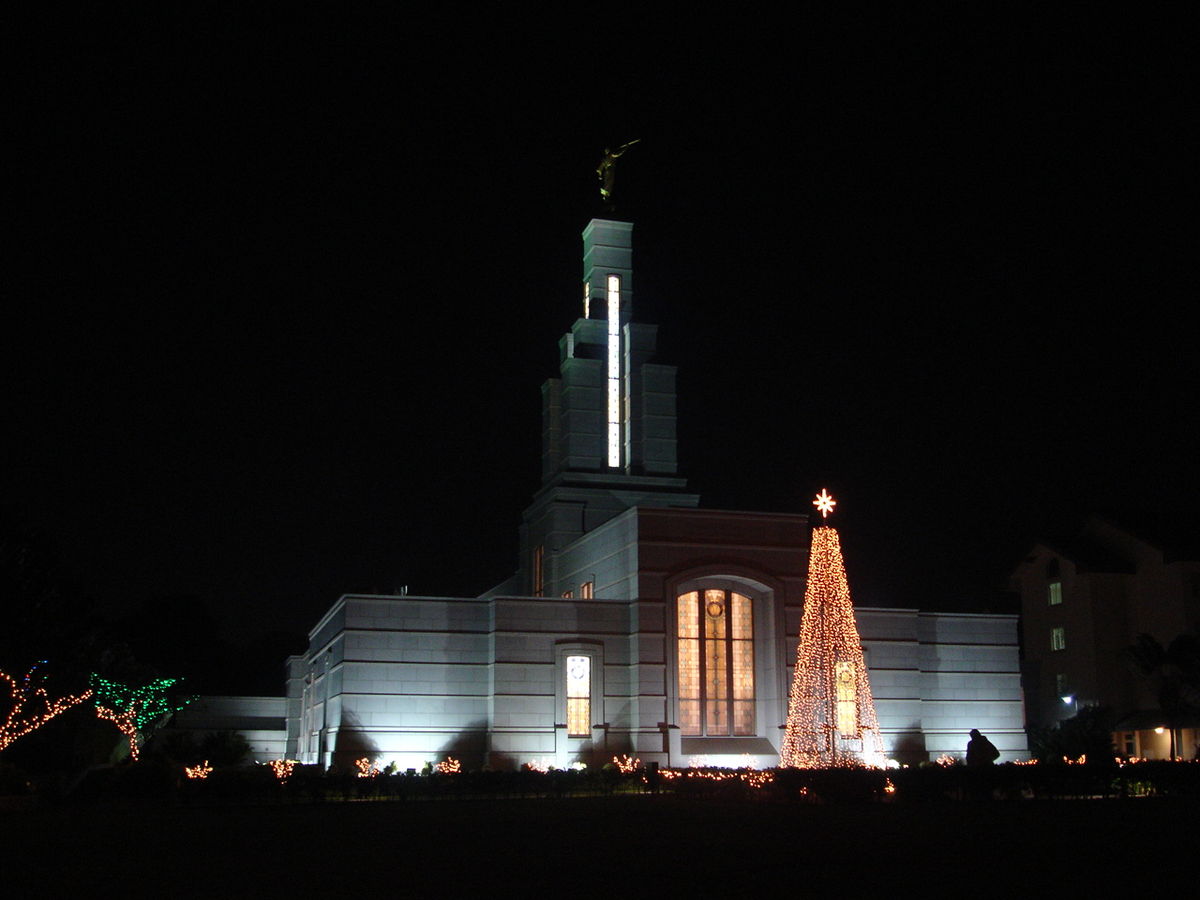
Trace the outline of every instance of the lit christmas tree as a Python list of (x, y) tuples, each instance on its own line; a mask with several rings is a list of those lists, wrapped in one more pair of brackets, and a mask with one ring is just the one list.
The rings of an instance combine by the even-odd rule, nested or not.
[[(786, 732), (780, 756), (782, 766), (807, 768), (885, 764), (882, 743), (856, 624), (837, 529), (823, 524), (812, 531), (808, 579), (796, 662), (790, 694)], [(823, 489), (813, 504), (826, 518), (837, 502)]]

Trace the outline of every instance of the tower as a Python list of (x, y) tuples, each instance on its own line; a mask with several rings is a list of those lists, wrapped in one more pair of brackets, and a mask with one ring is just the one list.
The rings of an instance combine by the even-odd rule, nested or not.
[(520, 591), (537, 596), (557, 596), (577, 591), (584, 583), (603, 590), (588, 579), (589, 573), (565, 569), (556, 552), (630, 507), (697, 507), (699, 496), (687, 492), (686, 480), (677, 474), (675, 367), (653, 362), (657, 340), (657, 326), (634, 321), (633, 307), (632, 222), (593, 218), (583, 230), (582, 314), (559, 342), (559, 376), (547, 380), (542, 388), (542, 485), (522, 518)]

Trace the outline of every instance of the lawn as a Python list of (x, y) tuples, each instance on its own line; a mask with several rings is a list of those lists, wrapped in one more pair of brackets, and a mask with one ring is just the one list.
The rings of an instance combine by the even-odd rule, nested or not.
[(73, 889), (94, 896), (161, 894), (171, 897), (288, 894), (293, 897), (373, 896), (454, 897), (472, 895), (654, 896), (675, 885), (702, 889), (706, 896), (809, 896), (825, 892), (890, 899), (910, 885), (926, 896), (1019, 896), (1049, 891), (1075, 894), (1088, 882), (1101, 882), (1105, 889), (1196, 887), (1197, 803), (1178, 799), (1090, 800), (838, 805), (733, 803), (637, 795), (568, 799), (462, 800), (255, 805), (109, 804), (0, 812), (0, 848), (5, 880), (15, 887), (23, 874), (41, 897)]

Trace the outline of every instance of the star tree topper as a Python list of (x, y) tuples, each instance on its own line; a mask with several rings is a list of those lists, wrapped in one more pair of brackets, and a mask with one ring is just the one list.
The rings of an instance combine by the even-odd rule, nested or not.
[(824, 487), (813, 502), (813, 504), (822, 515), (823, 519), (832, 511), (837, 502), (832, 496), (828, 494)]

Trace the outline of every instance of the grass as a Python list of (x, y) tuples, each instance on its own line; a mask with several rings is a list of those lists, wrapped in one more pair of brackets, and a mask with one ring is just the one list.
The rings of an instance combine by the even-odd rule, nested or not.
[(537, 896), (559, 892), (588, 897), (630, 897), (678, 886), (699, 888), (716, 896), (810, 895), (819, 892), (891, 894), (911, 886), (926, 896), (1006, 896), (1046, 888), (1066, 894), (1096, 879), (1112, 889), (1196, 885), (1194, 858), (1199, 806), (1193, 801), (1173, 799), (845, 805), (833, 806), (685, 801), (671, 797), (622, 796), (549, 800), (485, 800), (256, 805), (103, 804), (0, 813), (5, 880), (27, 874), (38, 896), (84, 890), (89, 897), (151, 892), (177, 897), (278, 895), (333, 896)]

